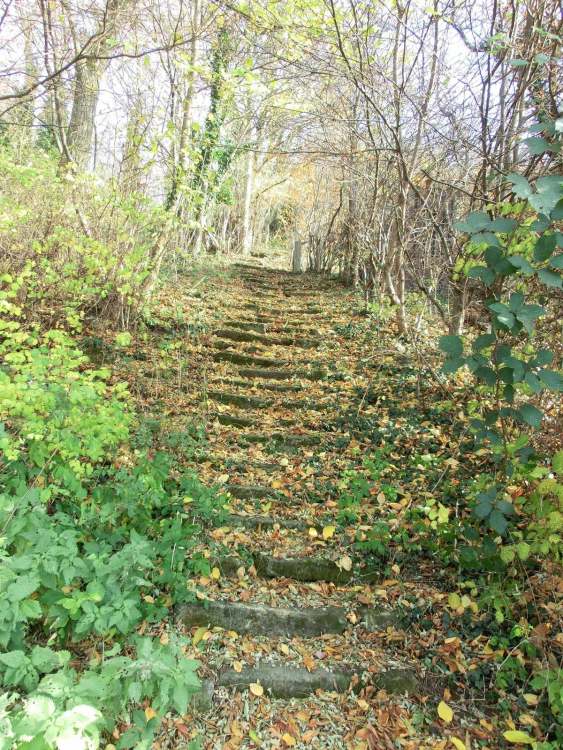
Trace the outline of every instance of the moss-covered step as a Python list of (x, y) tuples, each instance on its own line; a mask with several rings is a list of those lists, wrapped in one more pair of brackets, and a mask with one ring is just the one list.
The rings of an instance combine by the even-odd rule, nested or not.
[(294, 346), (300, 348), (315, 348), (319, 342), (311, 339), (302, 339), (286, 336), (267, 336), (242, 330), (234, 329), (230, 330), (231, 329), (218, 329), (214, 331), (214, 335), (221, 338), (241, 342), (259, 343), (264, 346)]
[(256, 410), (268, 408), (275, 403), (273, 399), (263, 399), (252, 396), (247, 396), (240, 394), (212, 390), (208, 390), (206, 394), (208, 399), (225, 404), (233, 405), (243, 409)]
[[(178, 617), (186, 627), (202, 626), (219, 627), (242, 634), (265, 635), (288, 637), (311, 637), (324, 634), (340, 634), (352, 626), (347, 616), (351, 610), (335, 606), (291, 608), (223, 601), (207, 600), (187, 603), (179, 607)], [(376, 632), (399, 625), (399, 616), (394, 610), (378, 609), (364, 606), (356, 609), (359, 618), (356, 624), (370, 632)], [(222, 564), (235, 570), (245, 563), (234, 556), (225, 559)]]
[[(260, 390), (265, 390), (284, 393), (287, 392), (299, 392), (303, 390), (302, 386), (298, 384), (282, 383), (268, 383), (260, 382), (259, 386)], [(211, 381), (214, 386), (222, 385), (233, 386), (247, 389), (249, 386), (248, 380), (230, 379), (222, 378)], [(292, 376), (290, 372), (288, 376)]]
[(307, 447), (320, 445), (325, 441), (327, 436), (324, 434), (303, 434), (281, 433), (245, 433), (240, 436), (241, 441), (254, 444), (271, 444), (282, 451), (286, 448)]
[(324, 379), (327, 375), (326, 370), (320, 368), (308, 370), (284, 370), (255, 368), (243, 368), (238, 371), (240, 376), (252, 379), (266, 379), (270, 378), (274, 380), (282, 380), (294, 378), (299, 379), (303, 379), (315, 381)]
[[(229, 687), (241, 690), (247, 688), (252, 684), (260, 684), (271, 697), (282, 699), (304, 698), (318, 691), (345, 693), (350, 689), (358, 692), (369, 684), (377, 690), (383, 690), (392, 694), (417, 694), (420, 689), (420, 683), (414, 670), (406, 668), (389, 668), (373, 675), (366, 672), (365, 667), (361, 665), (339, 666), (329, 670), (323, 669), (308, 670), (304, 668), (285, 665), (265, 665), (252, 668), (244, 668), (240, 673), (233, 670), (227, 670), (219, 674), (216, 684), (222, 687)], [(368, 674), (369, 683), (364, 682), (363, 677)]]
[(259, 576), (266, 578), (289, 578), (303, 582), (318, 582), (323, 581), (337, 583), (345, 583), (351, 581), (354, 572), (341, 569), (336, 562), (327, 558), (315, 557), (287, 557), (279, 558), (257, 552), (253, 554), (254, 565)]
[(314, 522), (307, 523), (306, 521), (294, 519), (261, 515), (250, 515), (230, 514), (227, 518), (225, 524), (228, 527), (239, 527), (249, 529), (271, 529), (279, 526), (281, 528), (299, 531), (306, 531), (311, 528), (319, 529)]
[(254, 331), (262, 334), (266, 334), (267, 330), (267, 326), (263, 323), (254, 322), (245, 320), (225, 320), (222, 324), (229, 328), (237, 329), (247, 331)]
[(221, 425), (230, 426), (240, 429), (245, 429), (255, 427), (257, 426), (256, 422), (248, 418), (226, 414), (227, 413), (213, 413), (209, 414), (209, 421), (218, 421)]
[(227, 491), (235, 498), (243, 500), (249, 500), (269, 498), (274, 499), (279, 497), (279, 493), (270, 487), (257, 485), (228, 484), (223, 487)]
[(312, 637), (328, 633), (339, 634), (344, 632), (350, 625), (346, 617), (346, 612), (344, 608), (330, 606), (326, 607), (283, 608), (269, 607), (264, 605), (219, 601), (185, 603), (179, 608), (178, 617), (185, 627), (204, 626), (219, 627), (242, 634), (265, 635), (281, 637)]
[(238, 365), (248, 365), (255, 368), (282, 368), (289, 363), (282, 360), (275, 360), (270, 358), (253, 356), (243, 354), (233, 351), (218, 351), (213, 356), (214, 361), (221, 362), (227, 362)]

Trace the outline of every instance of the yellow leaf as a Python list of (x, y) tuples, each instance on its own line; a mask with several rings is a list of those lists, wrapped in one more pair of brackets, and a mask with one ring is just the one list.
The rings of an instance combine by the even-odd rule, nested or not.
[(334, 533), (335, 533), (336, 527), (334, 526), (325, 526), (322, 531), (323, 539), (327, 540), (333, 537)]
[(149, 707), (146, 707), (144, 712), (147, 720), (147, 722), (156, 717), (157, 715), (156, 713), (152, 707), (148, 706)]
[(221, 577), (221, 573), (219, 568), (218, 567), (214, 567), (211, 572), (211, 577), (215, 580), (219, 580)]
[(308, 533), (311, 538), (315, 538), (319, 535), (318, 534), (317, 530), (313, 527), (311, 527), (310, 529), (309, 527)]
[(238, 661), (235, 661), (233, 664), (233, 668), (235, 672), (240, 673), (241, 673), (243, 669), (243, 665), (242, 662)]
[(461, 606), (461, 600), (458, 594), (456, 593), (450, 593), (448, 597), (448, 606), (453, 609), (456, 610)]
[(539, 701), (539, 697), (535, 694), (525, 693), (523, 696), (525, 700), (528, 705), (533, 706), (537, 705)]
[(459, 738), (455, 737), (451, 737), (450, 739), (453, 745), (455, 746), (456, 750), (466, 750), (466, 746), (464, 742), (462, 742)]
[(349, 556), (345, 555), (337, 562), (337, 566), (341, 569), (347, 571), (351, 571), (353, 563), (352, 559)]
[(518, 744), (532, 744), (536, 741), (530, 735), (522, 731), (516, 730), (510, 730), (503, 733), (503, 736), (508, 742)]
[(288, 646), (287, 645), (282, 643), (279, 647), (280, 652), (287, 656), (290, 654), (290, 650)]
[(283, 742), (284, 742), (287, 746), (292, 747), (296, 745), (296, 741), (294, 737), (288, 733), (285, 733), (282, 737)]
[(204, 636), (207, 631), (207, 627), (201, 627), (196, 630), (196, 631), (192, 639), (192, 643), (195, 647), (202, 640)]
[(263, 686), (259, 683), (250, 683), (249, 688), (250, 692), (257, 697), (259, 697), (263, 696), (264, 692), (264, 690)]
[(446, 723), (451, 723), (453, 716), (453, 711), (448, 704), (443, 701), (441, 701), (438, 706), (437, 712), (439, 717)]

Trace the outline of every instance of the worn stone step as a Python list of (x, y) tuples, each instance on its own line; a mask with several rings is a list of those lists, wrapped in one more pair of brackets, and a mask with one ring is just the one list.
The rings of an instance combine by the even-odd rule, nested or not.
[(231, 328), (249, 331), (254, 331), (262, 334), (266, 334), (267, 330), (267, 326), (263, 323), (254, 322), (245, 320), (226, 320), (222, 322), (226, 327)]
[(271, 529), (278, 526), (285, 529), (300, 531), (308, 531), (309, 528), (319, 529), (314, 522), (307, 523), (305, 520), (301, 520), (263, 515), (252, 515), (230, 514), (227, 518), (226, 525), (230, 527), (240, 527), (248, 529)]
[(233, 496), (238, 499), (248, 500), (268, 498), (278, 498), (279, 494), (270, 487), (257, 485), (228, 484), (223, 487)]
[[(261, 382), (259, 386), (260, 390), (266, 390), (283, 393), (288, 392), (299, 392), (303, 390), (302, 386), (298, 384), (267, 383)], [(214, 385), (224, 385), (240, 387), (245, 389), (249, 387), (248, 380), (228, 379), (223, 378), (212, 381)]]
[(234, 351), (222, 351), (214, 353), (213, 357), (214, 361), (223, 362), (227, 362), (238, 365), (246, 365), (253, 366), (256, 368), (278, 368), (286, 366), (288, 362), (264, 357), (260, 357), (242, 354)]
[(256, 444), (271, 444), (282, 451), (286, 448), (303, 447), (309, 447), (322, 444), (327, 438), (327, 434), (298, 434), (274, 432), (272, 433), (247, 433), (241, 434), (240, 439), (245, 442)]
[(256, 422), (248, 418), (236, 416), (224, 413), (220, 413), (216, 412), (209, 415), (209, 421), (217, 421), (223, 425), (236, 427), (242, 429), (255, 427), (257, 426)]
[(267, 635), (274, 637), (312, 637), (324, 634), (339, 634), (354, 626), (347, 616), (350, 612), (355, 612), (354, 624), (362, 627), (370, 632), (377, 632), (397, 625), (398, 617), (393, 610), (376, 609), (364, 606), (350, 609), (335, 606), (291, 608), (213, 600), (189, 602), (180, 606), (178, 612), (178, 617), (186, 627), (202, 626), (219, 627), (242, 634)]
[(270, 407), (275, 403), (273, 399), (262, 399), (257, 397), (212, 390), (208, 390), (206, 396), (210, 399), (225, 404), (233, 405), (243, 409), (264, 409)]
[(293, 378), (300, 379), (305, 379), (314, 381), (321, 380), (326, 377), (327, 373), (324, 369), (298, 370), (283, 370), (255, 368), (243, 368), (238, 371), (242, 377), (254, 379), (265, 379), (270, 378), (276, 380), (288, 380)]
[(265, 635), (276, 637), (312, 637), (328, 633), (343, 633), (350, 625), (346, 617), (347, 611), (343, 608), (331, 606), (326, 607), (278, 608), (255, 604), (249, 604), (220, 601), (197, 602), (181, 605), (179, 612), (179, 618), (185, 627), (202, 626), (219, 627), (242, 634)]
[(408, 694), (417, 695), (420, 689), (420, 682), (414, 669), (396, 667), (385, 669), (375, 674), (368, 673), (363, 665), (336, 666), (330, 669), (315, 669), (310, 671), (305, 668), (284, 664), (282, 665), (263, 665), (251, 668), (245, 668), (241, 671), (227, 670), (219, 674), (216, 684), (222, 687), (230, 687), (240, 690), (248, 688), (251, 684), (260, 684), (270, 697), (287, 700), (304, 698), (319, 691), (344, 693), (351, 689), (355, 692), (359, 692), (369, 686), (376, 691), (381, 690), (398, 695)]
[(349, 582), (353, 577), (352, 570), (348, 571), (338, 566), (337, 562), (328, 558), (318, 557), (276, 557), (258, 552), (253, 554), (254, 565), (258, 575), (265, 578), (288, 578), (302, 582), (316, 582), (325, 581), (340, 584)]
[(267, 336), (256, 333), (249, 333), (248, 331), (233, 329), (216, 329), (213, 334), (219, 338), (243, 342), (259, 343), (265, 346), (294, 346), (298, 348), (314, 348), (318, 345), (318, 341), (314, 341), (310, 339), (302, 339), (286, 336)]

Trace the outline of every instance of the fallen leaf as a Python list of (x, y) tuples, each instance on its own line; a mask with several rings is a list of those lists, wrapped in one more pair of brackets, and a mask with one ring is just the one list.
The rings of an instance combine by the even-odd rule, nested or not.
[(203, 639), (204, 636), (207, 631), (207, 627), (199, 627), (192, 638), (192, 645), (197, 646), (199, 642)]
[(219, 580), (221, 577), (221, 573), (219, 568), (218, 567), (214, 567), (211, 572), (211, 577), (215, 580)]
[(526, 733), (522, 731), (516, 730), (510, 730), (503, 733), (503, 736), (508, 742), (516, 744), (534, 744), (535, 740), (531, 736)]
[(330, 526), (330, 525), (324, 527), (322, 533), (323, 539), (327, 540), (333, 537), (336, 530), (336, 526)]
[(233, 664), (233, 668), (235, 672), (240, 673), (241, 673), (243, 669), (243, 665), (242, 662), (238, 661), (235, 661)]
[(352, 559), (349, 556), (345, 555), (339, 559), (336, 565), (341, 569), (349, 572), (352, 569), (353, 563)]
[(263, 696), (264, 692), (264, 690), (263, 686), (259, 683), (250, 683), (249, 688), (250, 692), (257, 697), (259, 697)]
[(284, 733), (282, 737), (283, 742), (289, 747), (293, 747), (297, 744), (296, 740), (293, 736), (288, 733)]
[(319, 535), (318, 534), (317, 530), (313, 527), (311, 527), (310, 529), (309, 527), (308, 533), (311, 538), (315, 538)]
[(443, 701), (441, 701), (438, 706), (437, 712), (439, 717), (446, 723), (451, 723), (453, 716), (453, 711), (448, 704)]
[(147, 722), (156, 717), (157, 715), (153, 708), (151, 706), (147, 706), (144, 711)]
[(451, 737), (450, 739), (453, 745), (455, 746), (456, 750), (467, 750), (466, 747), (465, 743), (458, 738), (456, 737)]
[(523, 696), (525, 700), (528, 705), (533, 706), (537, 705), (539, 702), (539, 698), (536, 694), (525, 693)]

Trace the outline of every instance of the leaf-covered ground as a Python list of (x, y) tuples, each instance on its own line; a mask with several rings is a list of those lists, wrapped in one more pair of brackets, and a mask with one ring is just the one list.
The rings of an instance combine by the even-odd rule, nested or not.
[[(215, 493), (225, 493), (224, 513), (198, 550), (202, 575), (186, 583), (193, 595), (192, 615), (161, 631), (163, 640), (178, 626), (193, 638), (190, 654), (201, 661), (201, 677), (214, 687), (211, 704), (166, 722), (158, 746), (218, 748), (333, 748), (356, 750), (383, 748), (488, 748), (518, 746), (515, 740), (541, 736), (542, 692), (522, 687), (530, 660), (561, 655), (561, 580), (556, 569), (530, 569), (521, 604), (527, 618), (508, 627), (500, 621), (498, 600), (484, 606), (476, 575), (460, 574), (445, 553), (451, 520), (465, 512), (465, 487), (486, 459), (474, 453), (462, 405), (470, 396), (461, 380), (455, 390), (438, 374), (439, 363), (426, 356), (406, 355), (390, 324), (360, 314), (357, 298), (331, 280), (234, 266), (226, 272), (188, 281), (174, 291), (176, 309), (167, 309), (164, 297), (161, 319), (152, 321), (152, 333), (134, 341), (116, 368), (115, 377), (127, 377), (149, 428), (176, 435), (173, 447)], [(337, 626), (327, 620), (326, 632), (305, 636), (296, 631), (255, 633), (251, 617), (240, 631), (217, 625), (204, 603), (208, 600), (286, 609), (337, 608)], [(305, 670), (294, 674), (350, 671), (349, 688), (342, 692), (316, 691), (302, 698), (274, 698), (256, 670), (274, 666)], [(279, 576), (278, 560), (290, 560), (292, 575)], [(532, 653), (522, 635), (526, 626), (538, 648)], [(219, 685), (227, 673), (236, 687)], [(99, 358), (112, 355), (100, 342)]]

